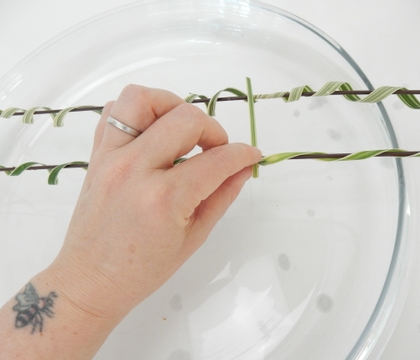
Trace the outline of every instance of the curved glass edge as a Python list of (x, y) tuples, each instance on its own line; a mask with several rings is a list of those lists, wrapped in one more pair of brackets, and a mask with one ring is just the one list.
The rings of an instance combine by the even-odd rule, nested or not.
[[(390, 265), (381, 294), (372, 314), (363, 332), (345, 360), (355, 359), (359, 360), (367, 358), (377, 343), (380, 336), (383, 335), (387, 337), (386, 344), (395, 326), (394, 323), (387, 327), (388, 334), (383, 333), (392, 311), (399, 313), (393, 316), (397, 318), (405, 301), (407, 291), (402, 293), (397, 291), (401, 288), (401, 282), (395, 278), (395, 274), (404, 272), (409, 264), (403, 262), (401, 254), (407, 252), (407, 241), (403, 241), (407, 233), (407, 219), (409, 212), (406, 190), (406, 183), (401, 159), (396, 159), (397, 174), (399, 181), (399, 198), (398, 221), (395, 243)], [(369, 89), (373, 89), (371, 82), (354, 60), (336, 41), (322, 31), (305, 20), (284, 10), (257, 0), (234, 1), (228, 0), (221, 0), (229, 4), (247, 4), (277, 14), (301, 25), (326, 42), (346, 60)], [(8, 82), (7, 77), (13, 77), (13, 73), (17, 72), (39, 54), (68, 35), (90, 23), (114, 13), (134, 7), (147, 5), (154, 2), (154, 0), (146, 0), (141, 3), (133, 3), (114, 8), (87, 19), (57, 35), (27, 56), (0, 78), (0, 82)], [(378, 107), (382, 116), (385, 128), (393, 147), (398, 147), (397, 138), (388, 114), (382, 103), (377, 103)], [(391, 291), (395, 296), (387, 296)]]
[[(391, 312), (397, 313), (392, 318), (398, 318), (406, 298), (407, 293), (407, 289), (403, 292), (398, 292), (402, 289), (401, 282), (396, 276), (396, 274), (403, 274), (408, 266), (403, 260), (406, 258), (401, 255), (407, 252), (407, 244), (408, 240), (404, 241), (407, 237), (408, 219), (409, 212), (404, 171), (401, 159), (395, 159), (399, 186), (399, 198), (398, 221), (395, 239), (395, 243), (389, 269), (378, 301), (370, 318), (358, 340), (345, 360), (361, 359), (365, 359), (370, 355), (382, 334), (386, 339), (383, 343), (387, 343), (395, 327), (396, 322), (390, 326), (385, 326), (391, 316)], [(315, 26), (300, 18), (283, 10), (256, 0), (249, 0), (248, 2), (256, 6), (278, 14), (287, 18), (303, 26), (326, 42), (340, 54), (351, 66), (370, 90), (375, 89), (362, 70), (350, 55), (334, 40)], [(399, 147), (395, 132), (392, 125), (390, 118), (382, 102), (377, 104), (383, 119), (384, 125), (390, 140), (393, 147)], [(379, 356), (383, 348), (376, 352)], [(387, 331), (385, 334), (385, 327)]]
[(6, 82), (6, 83), (10, 82), (6, 78), (13, 77), (13, 73), (17, 72), (33, 59), (37, 56), (42, 52), (67, 36), (71, 34), (75, 31), (91, 23), (116, 12), (123, 11), (128, 8), (136, 7), (140, 5), (145, 5), (153, 2), (156, 0), (145, 0), (141, 3), (136, 2), (120, 6), (114, 8), (100, 13), (94, 16), (90, 17), (83, 21), (61, 32), (30, 53), (2, 76), (0, 78), (0, 83)]

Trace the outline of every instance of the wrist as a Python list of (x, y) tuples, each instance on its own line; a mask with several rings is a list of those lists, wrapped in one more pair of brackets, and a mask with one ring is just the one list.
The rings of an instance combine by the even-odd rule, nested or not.
[(109, 282), (99, 274), (97, 270), (91, 269), (89, 266), (81, 265), (79, 261), (72, 261), (72, 259), (64, 259), (59, 256), (51, 265), (37, 276), (45, 282), (49, 284), (51, 291), (55, 291), (63, 305), (74, 319), (74, 316), (81, 320), (81, 324), (85, 324), (87, 328), (97, 327), (111, 331), (125, 316), (131, 310), (125, 302), (121, 307), (121, 297)]

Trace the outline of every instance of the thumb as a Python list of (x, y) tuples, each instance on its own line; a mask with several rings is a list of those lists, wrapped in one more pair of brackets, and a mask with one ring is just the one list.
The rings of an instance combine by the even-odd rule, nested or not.
[(186, 243), (186, 246), (190, 247), (189, 252), (191, 255), (197, 248), (201, 246), (213, 228), (225, 213), (237, 197), (247, 180), (251, 177), (252, 173), (251, 167), (247, 167), (228, 178), (206, 199), (202, 201), (195, 211), (193, 216), (189, 233), (191, 237), (191, 241)]

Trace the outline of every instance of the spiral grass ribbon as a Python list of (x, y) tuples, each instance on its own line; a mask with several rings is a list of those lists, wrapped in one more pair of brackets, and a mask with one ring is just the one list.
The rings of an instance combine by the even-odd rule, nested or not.
[[(296, 87), (287, 92), (287, 91), (253, 95), (254, 101), (268, 99), (274, 99), (281, 98), (288, 103), (300, 100), (302, 96), (305, 97), (317, 97), (333, 95), (340, 95), (345, 97), (348, 101), (367, 103), (375, 103), (383, 100), (392, 94), (396, 94), (405, 105), (413, 109), (420, 109), (420, 101), (415, 97), (414, 93), (418, 94), (420, 91), (413, 90), (409, 90), (404, 87), (383, 86), (373, 90), (354, 90), (348, 82), (327, 82), (322, 88), (315, 92), (307, 85)], [(63, 126), (64, 117), (71, 112), (93, 111), (101, 115), (103, 106), (92, 106), (84, 105), (55, 110), (48, 107), (33, 107), (26, 110), (21, 108), (15, 107), (8, 108), (4, 110), (0, 110), (0, 117), (9, 119), (13, 116), (22, 116), (22, 122), (26, 124), (33, 124), (34, 120), (34, 115), (46, 114), (50, 114), (53, 120), (54, 126), (59, 127)], [(210, 116), (214, 116), (216, 112), (216, 103), (223, 101), (248, 100), (248, 94), (236, 88), (229, 87), (219, 91), (210, 98), (206, 96), (193, 93), (187, 96), (184, 100), (189, 103), (205, 103), (207, 107), (207, 111)], [(224, 92), (232, 93), (233, 97), (219, 97)], [(366, 94), (366, 97), (360, 98), (357, 94)]]
[[(283, 152), (263, 157), (257, 164), (263, 166), (271, 165), (288, 160), (317, 160), (330, 162), (364, 160), (377, 157), (384, 158), (388, 157), (397, 158), (411, 158), (420, 157), (420, 151), (408, 151), (396, 148), (396, 149), (369, 150), (350, 153), (336, 153), (314, 152)], [(66, 168), (79, 168), (86, 169), (90, 163), (81, 161), (74, 161), (58, 165), (46, 165), (35, 162), (28, 162), (15, 167), (5, 167), (0, 165), (0, 172), (4, 172), (10, 176), (16, 176), (21, 175), (24, 171), (37, 170), (49, 170), (48, 184), (53, 185), (58, 184), (58, 175), (60, 171)], [(174, 166), (188, 160), (184, 157), (174, 160)]]
[(58, 110), (53, 110), (48, 107), (33, 107), (27, 110), (20, 108), (14, 107), (8, 108), (4, 110), (0, 110), (0, 117), (4, 118), (9, 119), (13, 116), (22, 115), (22, 122), (25, 124), (34, 124), (34, 115), (45, 114), (49, 114), (52, 118), (54, 127), (60, 127), (64, 126), (64, 118), (68, 113), (78, 111), (92, 111), (97, 113), (100, 115), (102, 112), (102, 107), (96, 107), (88, 105), (84, 106), (80, 106), (70, 107)]
[[(373, 90), (354, 90), (350, 84), (346, 82), (335, 82), (328, 82), (317, 91), (312, 90), (312, 88), (307, 85), (296, 87), (289, 91), (285, 91), (263, 94), (253, 95), (254, 100), (275, 99), (281, 98), (288, 103), (300, 100), (302, 96), (307, 97), (320, 97), (334, 95), (340, 95), (352, 102), (371, 103), (378, 103), (391, 95), (396, 94), (405, 105), (413, 109), (420, 109), (420, 102), (412, 92), (419, 93), (419, 91), (411, 91), (403, 87), (383, 86)], [(240, 90), (230, 87), (219, 91), (209, 99), (206, 95), (191, 94), (185, 98), (185, 102), (193, 103), (206, 102), (208, 114), (214, 117), (216, 104), (219, 101), (248, 100), (248, 95)], [(220, 96), (222, 92), (229, 92), (237, 97), (221, 98)], [(365, 98), (360, 98), (357, 94), (365, 94)]]
[(16, 167), (7, 167), (0, 165), (0, 172), (5, 172), (6, 175), (13, 176), (17, 176), (21, 175), (24, 171), (29, 170), (49, 170), (48, 183), (50, 185), (58, 185), (58, 176), (61, 170), (65, 168), (81, 168), (85, 169), (88, 167), (88, 163), (83, 161), (73, 161), (58, 165), (47, 165), (37, 162), (27, 162), (20, 165)]
[[(288, 103), (300, 100), (303, 97), (317, 97), (333, 95), (340, 95), (352, 102), (371, 103), (379, 102), (395, 93), (405, 105), (413, 109), (420, 109), (420, 102), (414, 94), (420, 94), (420, 90), (408, 90), (403, 87), (382, 86), (374, 90), (354, 90), (348, 82), (328, 82), (317, 91), (313, 91), (308, 85), (296, 87), (287, 92), (279, 92), (253, 95), (251, 80), (246, 77), (247, 93), (235, 88), (229, 87), (219, 91), (210, 98), (200, 94), (191, 94), (184, 99), (189, 103), (205, 103), (209, 116), (214, 116), (216, 112), (216, 106), (218, 102), (227, 101), (243, 100), (247, 102), (250, 116), (251, 146), (257, 146), (255, 112), (254, 103), (258, 100), (281, 98)], [(253, 177), (258, 177), (258, 165), (271, 165), (285, 160), (312, 159), (323, 161), (341, 161), (360, 160), (378, 157), (420, 157), (420, 151), (407, 151), (400, 149), (383, 149), (381, 150), (371, 150), (340, 154), (332, 154), (320, 152), (284, 152), (266, 156), (257, 164), (253, 165)], [(93, 111), (101, 115), (103, 106), (77, 106), (54, 110), (48, 107), (33, 107), (27, 110), (16, 107), (0, 110), (0, 117), (9, 119), (13, 116), (21, 115), (23, 124), (34, 124), (34, 115), (43, 114), (50, 114), (54, 127), (62, 127), (64, 123), (64, 118), (71, 112)], [(47, 165), (36, 162), (27, 162), (16, 167), (7, 167), (0, 165), (0, 171), (12, 176), (17, 176), (28, 170), (39, 170), (44, 169), (49, 171), (48, 184), (57, 184), (60, 171), (65, 168), (87, 168), (89, 163), (81, 161), (73, 161), (58, 165)], [(183, 162), (186, 158), (175, 159), (174, 165)], [(231, 93), (232, 97), (220, 97), (223, 92)], [(366, 95), (363, 99), (357, 95)]]
[(396, 148), (394, 149), (368, 150), (351, 153), (342, 153), (337, 154), (321, 152), (284, 152), (263, 157), (263, 159), (258, 163), (263, 166), (270, 165), (286, 160), (301, 159), (314, 159), (322, 161), (334, 162), (339, 161), (364, 160), (376, 157), (386, 157), (405, 158), (420, 157), (420, 151), (408, 151)]

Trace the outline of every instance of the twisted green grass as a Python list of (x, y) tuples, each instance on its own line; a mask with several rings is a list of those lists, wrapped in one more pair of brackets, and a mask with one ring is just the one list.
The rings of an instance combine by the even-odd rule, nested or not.
[[(302, 159), (312, 159), (320, 161), (333, 162), (364, 160), (376, 157), (410, 158), (420, 157), (420, 151), (408, 151), (396, 148), (394, 149), (387, 149), (362, 151), (346, 154), (333, 154), (322, 152), (283, 152), (263, 157), (256, 165), (260, 165), (264, 166), (271, 165), (287, 160)], [(53, 185), (58, 184), (58, 176), (61, 170), (65, 168), (81, 168), (86, 169), (90, 163), (77, 160), (59, 165), (50, 166), (48, 180), (48, 184)], [(48, 165), (36, 162), (26, 162), (16, 167), (8, 168), (0, 165), (0, 170), (11, 176), (16, 176), (20, 175), (26, 170), (35, 170), (42, 169)], [(176, 165), (188, 160), (188, 159), (184, 157), (175, 160), (173, 165)]]
[[(298, 101), (304, 92), (314, 92), (311, 96), (316, 97), (326, 96), (330, 95), (336, 91), (354, 91), (349, 83), (345, 82), (328, 82), (322, 88), (315, 92), (308, 85), (293, 88), (288, 92), (284, 91), (266, 94), (251, 95), (254, 101), (266, 99), (272, 99), (281, 98), (288, 103)], [(204, 95), (194, 94), (188, 95), (185, 99), (186, 102), (191, 103), (198, 99), (205, 100), (209, 99), (209, 103), (206, 103), (208, 114), (214, 117), (216, 110), (216, 105), (222, 93), (229, 93), (248, 100), (248, 93), (232, 87), (229, 87), (219, 91), (210, 98)], [(362, 98), (357, 95), (341, 95), (349, 101), (365, 103), (374, 103), (379, 102), (398, 91), (407, 89), (403, 87), (382, 86), (374, 90), (368, 95)], [(52, 109), (48, 107), (34, 107), (26, 110), (21, 108), (13, 107), (4, 110), (0, 110), (0, 117), (9, 119), (17, 113), (23, 113), (22, 122), (26, 124), (34, 124), (34, 115), (37, 111), (48, 110)], [(64, 125), (64, 118), (70, 111), (88, 109), (93, 106), (85, 106), (67, 107), (54, 114), (49, 114), (53, 121), (54, 127), (60, 127)], [(420, 102), (413, 94), (397, 94), (401, 101), (407, 106), (413, 109), (420, 109)], [(101, 110), (89, 110), (95, 112), (101, 115)]]
[[(328, 82), (317, 91), (312, 90), (312, 88), (307, 85), (293, 88), (289, 92), (285, 91), (266, 94), (253, 95), (253, 100), (273, 99), (280, 98), (288, 103), (297, 101), (301, 98), (303, 93), (310, 92), (315, 92), (310, 97), (317, 97), (328, 96), (337, 91), (352, 91), (354, 90), (348, 82)], [(381, 101), (398, 91), (403, 90), (408, 90), (404, 87), (383, 86), (374, 90), (368, 95), (362, 98), (355, 94), (347, 95), (341, 95), (346, 99), (353, 102), (368, 103), (376, 103)], [(226, 88), (219, 91), (211, 97), (207, 105), (207, 111), (210, 116), (214, 116), (217, 101), (223, 92), (227, 92), (240, 97), (247, 97), (247, 94), (235, 88)], [(420, 109), (420, 102), (413, 94), (397, 94), (400, 100), (407, 106), (413, 109)], [(206, 99), (207, 97), (203, 95), (191, 94), (185, 98), (185, 101), (191, 103), (196, 99)]]
[[(58, 176), (61, 170), (67, 167), (78, 168), (82, 168), (86, 169), (88, 165), (88, 162), (78, 161), (68, 162), (63, 164), (54, 166), (52, 169), (48, 169), (49, 173), (48, 180), (48, 185), (58, 185)], [(2, 170), (6, 175), (13, 176), (17, 176), (21, 175), (24, 171), (29, 170), (33, 170), (38, 168), (48, 166), (38, 162), (26, 162), (10, 170)], [(9, 169), (4, 166), (0, 165), (0, 169)]]
[[(420, 157), (420, 151), (416, 152), (410, 152), (396, 148), (394, 149), (368, 150), (351, 153), (343, 155), (336, 154), (336, 155), (323, 152), (287, 152), (279, 153), (263, 157), (263, 158), (259, 163), (259, 165), (271, 165), (283, 161), (301, 158), (302, 159), (315, 159), (321, 161), (333, 162), (342, 161), (364, 160), (376, 157), (383, 157), (387, 156), (397, 158), (405, 158)], [(322, 158), (317, 156), (322, 155)]]
[[(348, 82), (328, 82), (322, 88), (315, 92), (307, 85), (296, 87), (287, 92), (281, 92), (253, 95), (251, 81), (247, 77), (247, 93), (231, 87), (219, 91), (209, 99), (205, 95), (191, 94), (185, 98), (185, 102), (192, 103), (195, 99), (210, 100), (206, 103), (208, 115), (214, 116), (216, 111), (216, 105), (222, 93), (227, 92), (248, 102), (250, 116), (251, 138), (251, 145), (257, 146), (254, 104), (257, 100), (281, 98), (287, 103), (297, 101), (301, 98), (303, 93), (314, 93), (309, 96), (318, 97), (327, 96), (337, 91), (354, 91)], [(377, 150), (362, 151), (341, 155), (318, 152), (285, 152), (263, 157), (261, 161), (253, 166), (253, 176), (258, 178), (258, 165), (265, 166), (292, 159), (315, 158), (320, 161), (339, 161), (362, 160), (381, 156), (404, 157), (420, 157), (420, 152), (408, 152), (401, 149), (384, 149)], [(16, 167), (8, 167), (0, 165), (0, 170), (10, 176), (17, 176), (28, 170), (41, 169), (47, 167), (49, 172), (48, 184), (54, 185), (58, 183), (58, 175), (63, 168), (87, 168), (88, 162), (74, 161), (58, 165), (49, 166), (36, 162), (27, 162)], [(403, 87), (384, 86), (374, 90), (368, 95), (362, 98), (355, 94), (343, 95), (346, 99), (353, 102), (370, 103), (379, 102), (398, 91), (407, 89)], [(51, 111), (49, 107), (34, 107), (26, 110), (21, 108), (13, 107), (0, 111), (0, 117), (9, 119), (16, 114), (23, 113), (22, 120), (24, 124), (33, 124), (35, 112), (44, 110)], [(84, 109), (101, 114), (102, 110), (90, 110), (91, 106), (77, 106), (63, 109), (55, 113), (50, 114), (54, 127), (63, 127), (65, 116), (71, 111)], [(413, 94), (396, 94), (407, 107), (414, 109), (420, 109), (420, 102)], [(175, 160), (175, 165), (186, 160), (185, 158)]]
[[(4, 110), (0, 110), (0, 117), (8, 119), (15, 115), (14, 114), (23, 112), (22, 119), (23, 124), (34, 124), (34, 114), (38, 111), (49, 110), (53, 110), (48, 107), (34, 107), (26, 110), (21, 108), (12, 107)], [(64, 126), (64, 119), (67, 114), (72, 111), (76, 109), (85, 109), (93, 107), (85, 104), (84, 106), (78, 106), (65, 108), (61, 110), (57, 113), (53, 113), (49, 114), (52, 119), (54, 127), (60, 127)], [(101, 115), (102, 111), (100, 110), (91, 110)]]

